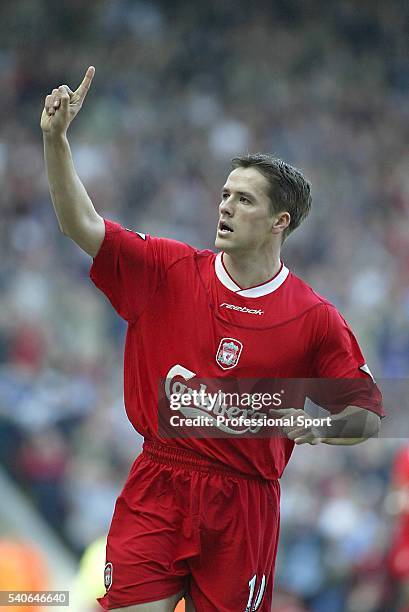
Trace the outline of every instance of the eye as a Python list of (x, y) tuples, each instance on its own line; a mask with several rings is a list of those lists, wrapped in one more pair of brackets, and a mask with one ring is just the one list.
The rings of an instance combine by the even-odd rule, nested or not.
[(250, 199), (249, 201), (246, 197), (242, 196), (240, 198), (240, 202), (249, 203), (250, 203)]
[(229, 193), (225, 192), (223, 192), (222, 195), (222, 199), (225, 200), (229, 197)]

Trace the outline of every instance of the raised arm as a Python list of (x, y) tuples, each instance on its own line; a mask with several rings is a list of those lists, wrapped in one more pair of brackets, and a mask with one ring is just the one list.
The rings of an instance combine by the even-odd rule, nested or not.
[(96, 211), (75, 169), (67, 136), (68, 127), (81, 108), (96, 70), (92, 66), (87, 69), (83, 81), (74, 92), (66, 85), (61, 85), (46, 97), (41, 119), (41, 128), (43, 132), (45, 162), (52, 201), (61, 231), (73, 240), (86, 252), (93, 257), (97, 254), (105, 234), (105, 226), (103, 218)]

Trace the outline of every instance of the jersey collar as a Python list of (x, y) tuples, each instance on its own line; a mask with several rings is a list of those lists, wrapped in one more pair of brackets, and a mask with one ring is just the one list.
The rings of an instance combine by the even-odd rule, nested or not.
[(255, 298), (264, 296), (273, 292), (283, 284), (289, 274), (289, 270), (282, 263), (280, 270), (273, 278), (266, 282), (257, 286), (245, 289), (240, 288), (231, 277), (224, 266), (222, 257), (223, 253), (219, 252), (215, 259), (215, 271), (218, 279), (226, 288), (244, 297), (251, 298)]

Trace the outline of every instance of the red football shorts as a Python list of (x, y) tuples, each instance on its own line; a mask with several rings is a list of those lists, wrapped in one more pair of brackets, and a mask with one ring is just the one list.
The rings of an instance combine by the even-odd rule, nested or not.
[(161, 600), (182, 591), (191, 595), (197, 612), (266, 612), (271, 610), (274, 568), (279, 530), (279, 482), (241, 474), (194, 453), (146, 441), (143, 452), (134, 463), (124, 488), (117, 500), (107, 542), (105, 577), (106, 595), (98, 600), (105, 610)]

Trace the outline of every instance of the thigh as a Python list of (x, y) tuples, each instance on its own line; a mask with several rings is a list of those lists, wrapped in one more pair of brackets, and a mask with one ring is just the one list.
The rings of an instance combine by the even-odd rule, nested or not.
[(220, 612), (255, 611), (264, 612), (271, 611), (274, 569), (279, 531), (279, 482), (269, 483), (240, 479), (233, 482), (226, 480), (219, 484), (222, 490), (218, 497), (213, 494), (207, 495), (211, 505), (203, 503), (201, 508), (202, 520), (200, 559), (193, 559), (188, 562), (191, 571), (190, 592), (197, 612), (206, 612), (211, 609)]
[(119, 609), (142, 604), (157, 605), (149, 602), (159, 602), (186, 590), (186, 578), (189, 572), (183, 553), (184, 542), (181, 538), (184, 517), (174, 491), (171, 469), (151, 462), (143, 457), (139, 457), (133, 467), (123, 490), (116, 503), (107, 541), (105, 575), (106, 595), (98, 601), (106, 609)]
[(141, 604), (133, 605), (122, 608), (117, 608), (110, 611), (112, 612), (174, 612), (176, 606), (178, 602), (183, 596), (183, 592), (182, 592), (160, 601), (153, 602)]
[(184, 598), (185, 600), (185, 612), (197, 612), (192, 599), (190, 595), (189, 594), (185, 594)]

